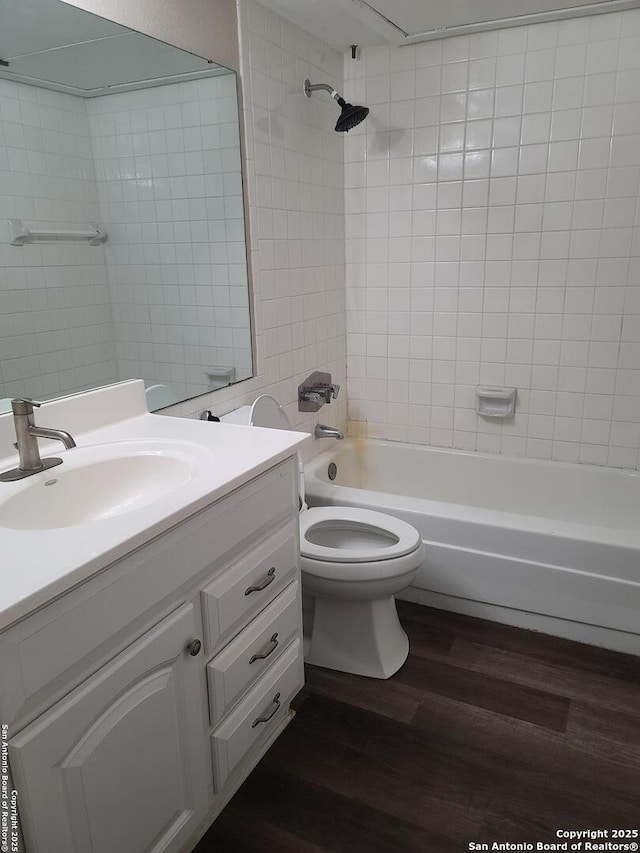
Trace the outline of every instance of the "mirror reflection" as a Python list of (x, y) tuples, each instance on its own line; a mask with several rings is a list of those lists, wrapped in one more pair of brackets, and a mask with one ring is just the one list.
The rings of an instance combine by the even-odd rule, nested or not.
[(46, 399), (129, 378), (144, 378), (151, 411), (252, 376), (251, 339), (236, 74), (209, 61), (54, 0), (2, 0), (0, 14), (0, 412), (8, 409), (2, 402), (20, 394)]

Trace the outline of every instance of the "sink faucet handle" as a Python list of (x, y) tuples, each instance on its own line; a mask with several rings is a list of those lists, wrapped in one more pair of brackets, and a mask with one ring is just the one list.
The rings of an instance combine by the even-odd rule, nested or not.
[(40, 407), (42, 404), (27, 397), (18, 397), (11, 400), (12, 410), (13, 415), (29, 415), (33, 413), (33, 407)]

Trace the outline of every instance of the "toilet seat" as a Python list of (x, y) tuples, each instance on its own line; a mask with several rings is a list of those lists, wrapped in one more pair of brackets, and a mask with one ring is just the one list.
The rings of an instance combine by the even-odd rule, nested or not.
[(304, 558), (324, 563), (357, 564), (383, 562), (400, 558), (415, 551), (421, 544), (422, 540), (417, 530), (410, 525), (394, 517), (371, 510), (350, 507), (330, 506), (312, 508), (302, 512), (300, 516), (301, 553)]

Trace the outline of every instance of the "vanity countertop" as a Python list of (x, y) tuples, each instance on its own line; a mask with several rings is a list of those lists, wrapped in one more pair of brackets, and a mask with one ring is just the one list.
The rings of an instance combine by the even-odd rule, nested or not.
[[(119, 448), (134, 450), (140, 445), (146, 456), (154, 455), (154, 446), (176, 448), (176, 453), (197, 462), (189, 478), (154, 501), (128, 511), (123, 511), (75, 525), (42, 529), (21, 529), (0, 525), (0, 551), (2, 566), (2, 582), (0, 588), (0, 631), (174, 526), (295, 453), (311, 437), (304, 433), (209, 422), (151, 414), (146, 411), (143, 382), (134, 381), (45, 404), (36, 414), (37, 424), (66, 429), (74, 436), (78, 449), (65, 450), (55, 442), (41, 442), (42, 457), (54, 455), (71, 462), (74, 452), (91, 459), (92, 448), (115, 455)], [(63, 474), (66, 466), (62, 465), (39, 473), (15, 483), (0, 483), (0, 503), (28, 488), (39, 487)], [(0, 417), (0, 472), (16, 464), (16, 455), (6, 456), (11, 414)], [(84, 397), (92, 409), (88, 411), (82, 406)], [(55, 500), (54, 483), (50, 496)]]

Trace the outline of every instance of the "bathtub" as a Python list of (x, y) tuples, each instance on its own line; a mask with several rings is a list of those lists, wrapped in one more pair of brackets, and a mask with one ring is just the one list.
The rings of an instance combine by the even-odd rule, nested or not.
[[(305, 479), (308, 504), (359, 506), (390, 513), (416, 526), (425, 542), (425, 558), (414, 584), (401, 598), (528, 628), (640, 655), (640, 473), (592, 466), (513, 458), (368, 439), (347, 439), (306, 464)], [(335, 479), (330, 479), (329, 464), (336, 465)]]

